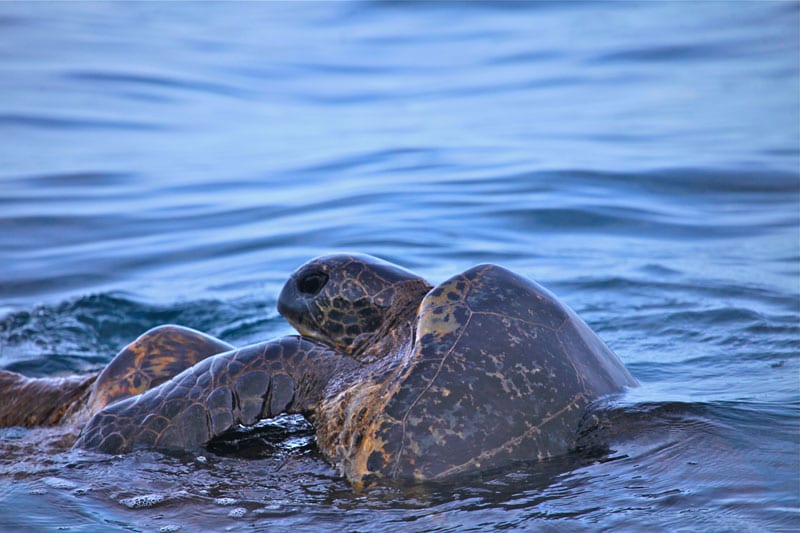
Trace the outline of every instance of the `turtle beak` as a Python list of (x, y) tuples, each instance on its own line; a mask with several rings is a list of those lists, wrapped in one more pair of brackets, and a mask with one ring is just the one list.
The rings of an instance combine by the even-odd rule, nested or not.
[(292, 276), (285, 284), (279, 296), (277, 306), (278, 312), (287, 319), (290, 324), (297, 329), (297, 327), (303, 314), (307, 314), (307, 308), (305, 303), (299, 293), (295, 276)]
[(319, 327), (314, 316), (314, 296), (302, 291), (301, 282), (297, 275), (293, 275), (285, 284), (279, 296), (277, 306), (278, 312), (302, 335), (307, 337), (318, 338), (318, 333)]

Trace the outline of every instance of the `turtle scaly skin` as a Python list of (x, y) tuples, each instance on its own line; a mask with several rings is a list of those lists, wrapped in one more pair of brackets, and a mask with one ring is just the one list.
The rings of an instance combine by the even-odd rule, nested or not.
[(110, 453), (122, 453), (143, 448), (174, 450), (191, 450), (240, 425), (251, 425), (259, 420), (283, 413), (312, 413), (316, 409), (320, 391), (335, 375), (354, 368), (357, 363), (324, 347), (301, 338), (290, 336), (274, 341), (257, 344), (211, 357), (185, 370), (163, 385), (151, 389), (140, 395), (117, 402), (95, 415), (85, 427), (75, 446)]

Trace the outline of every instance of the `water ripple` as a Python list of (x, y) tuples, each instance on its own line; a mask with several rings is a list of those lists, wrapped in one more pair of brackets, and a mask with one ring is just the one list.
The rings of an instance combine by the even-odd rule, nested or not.
[(246, 91), (236, 86), (196, 79), (180, 79), (173, 75), (165, 75), (134, 73), (98, 71), (74, 71), (63, 75), (66, 79), (97, 84), (104, 84), (121, 87), (152, 87), (157, 94), (163, 94), (164, 89), (175, 89), (183, 93), (196, 91), (223, 96), (228, 96), (240, 98), (249, 95)]
[(45, 130), (110, 130), (135, 131), (163, 131), (166, 127), (160, 124), (136, 121), (106, 118), (72, 117), (61, 117), (50, 115), (41, 115), (13, 113), (0, 113), (0, 127), (11, 128), (35, 128)]
[(163, 305), (142, 302), (124, 294), (112, 293), (86, 296), (52, 306), (41, 306), (29, 311), (11, 313), (0, 319), (0, 367), (32, 375), (46, 375), (55, 373), (84, 372), (101, 368), (124, 346), (149, 328), (168, 323), (176, 323), (207, 332), (241, 346), (269, 338), (285, 328), (282, 321), (278, 320), (274, 299), (249, 299), (234, 301), (199, 300)]
[[(30, 3), (0, 3), (0, 130), (0, 366), (38, 375), (98, 370), (123, 346), (152, 325), (179, 322), (241, 345), (290, 332), (274, 308), (277, 294), (290, 271), (314, 255), (342, 249), (373, 253), (418, 271), (435, 283), (480, 262), (496, 262), (543, 282), (571, 306), (609, 343), (643, 384), (611, 405), (609, 433), (591, 452), (445, 483), (385, 487), (356, 494), (320, 456), (308, 426), (291, 423), (233, 432), (220, 449), (176, 456), (145, 452), (113, 458), (63, 450), (78, 428), (0, 430), (0, 493), (5, 504), (21, 511), (3, 518), (10, 529), (222, 530), (240, 528), (291, 530), (605, 529), (798, 530), (797, 377), (800, 370), (800, 175), (798, 171), (798, 3), (697, 3), (688, 11), (681, 3), (491, 2), (458, 6), (444, 2), (368, 2), (364, 3), (252, 4), (56, 3), (43, 10)], [(156, 508), (130, 509), (124, 504), (151, 495), (162, 499)]]

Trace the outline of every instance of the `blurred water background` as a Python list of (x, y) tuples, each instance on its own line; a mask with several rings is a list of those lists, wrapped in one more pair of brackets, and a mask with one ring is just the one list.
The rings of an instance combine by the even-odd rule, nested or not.
[(149, 452), (106, 458), (31, 448), (37, 430), (0, 431), (0, 531), (391, 530), (657, 530), (774, 531), (800, 527), (800, 3), (745, 2), (239, 3), (0, 3), (0, 367), (39, 376), (97, 371), (125, 344), (151, 326), (174, 321), (242, 345), (291, 332), (274, 308), (280, 287), (291, 271), (312, 256), (336, 250), (364, 251), (398, 263), (437, 282), (478, 262), (496, 262), (538, 280), (572, 306), (619, 355), (643, 385), (617, 401), (613, 411), (629, 426), (603, 461), (517, 468), (451, 484), (355, 492), (318, 456), (310, 427), (294, 417), (264, 423), (234, 446), (179, 458)]

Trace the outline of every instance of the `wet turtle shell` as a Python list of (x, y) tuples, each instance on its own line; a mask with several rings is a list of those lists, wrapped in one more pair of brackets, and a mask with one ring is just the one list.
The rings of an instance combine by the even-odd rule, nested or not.
[(396, 345), (396, 352), (352, 377), (352, 385), (327, 397), (320, 409), (318, 440), (323, 451), (336, 462), (351, 481), (384, 477), (393, 478), (433, 479), (502, 465), (515, 460), (545, 459), (568, 452), (574, 446), (578, 425), (591, 401), (637, 383), (620, 361), (578, 316), (538, 284), (496, 265), (479, 265), (448, 280), (431, 290), (420, 304), (413, 343)]

